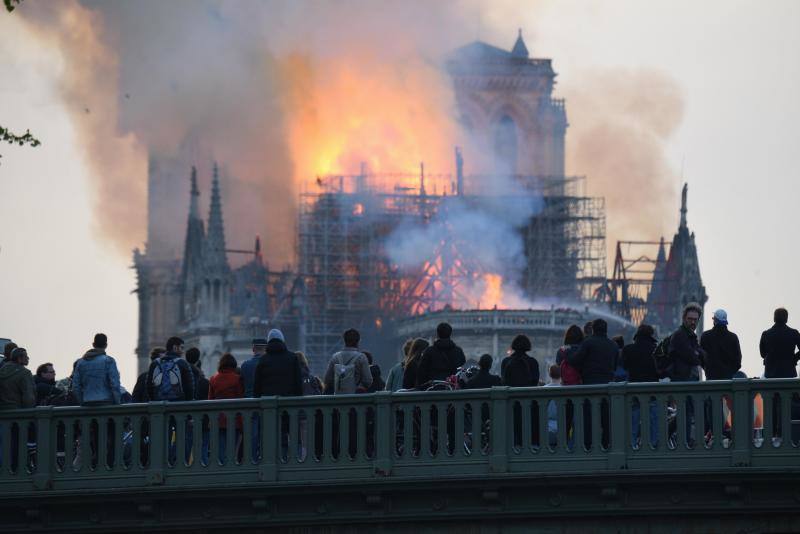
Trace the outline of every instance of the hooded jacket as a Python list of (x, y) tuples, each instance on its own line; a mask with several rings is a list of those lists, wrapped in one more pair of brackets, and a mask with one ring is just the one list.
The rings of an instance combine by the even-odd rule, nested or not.
[(445, 339), (438, 339), (422, 353), (418, 364), (416, 376), (416, 386), (419, 387), (433, 380), (445, 380), (456, 372), (459, 367), (463, 366), (466, 360), (463, 350), (454, 343), (450, 338)]
[(540, 375), (538, 362), (535, 358), (528, 356), (525, 352), (515, 352), (501, 361), (501, 376), (503, 385), (514, 387), (519, 387), (538, 386)]
[(0, 409), (9, 409), (30, 408), (36, 406), (36, 400), (34, 382), (32, 374), (27, 368), (14, 362), (9, 361), (0, 368)]
[(636, 337), (633, 343), (625, 346), (622, 350), (622, 359), (623, 365), (628, 373), (630, 382), (657, 382), (659, 378), (653, 354), (658, 342), (648, 335), (641, 335)]
[(619, 351), (618, 345), (603, 333), (587, 337), (581, 344), (578, 350), (567, 354), (567, 362), (580, 371), (583, 384), (605, 384), (613, 381), (615, 366)]
[(302, 396), (301, 366), (296, 354), (288, 350), (286, 344), (278, 339), (272, 339), (267, 343), (266, 352), (261, 358), (255, 370), (253, 393), (253, 397), (271, 396), (275, 395), (286, 396)]
[(729, 331), (726, 324), (716, 324), (712, 329), (703, 333), (700, 339), (700, 345), (706, 353), (701, 362), (705, 372), (707, 380), (727, 380), (732, 379), (734, 374), (741, 368), (742, 355), (738, 336), (734, 333)]
[(101, 403), (120, 404), (120, 376), (114, 358), (106, 354), (104, 349), (92, 348), (86, 352), (76, 365), (72, 377), (72, 392), (80, 405)]

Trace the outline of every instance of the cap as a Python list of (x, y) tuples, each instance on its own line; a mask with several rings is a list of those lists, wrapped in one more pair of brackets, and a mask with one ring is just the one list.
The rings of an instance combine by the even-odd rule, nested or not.
[(270, 341), (274, 339), (277, 339), (285, 343), (285, 339), (283, 333), (278, 329), (273, 329), (268, 332), (267, 340)]
[(252, 341), (252, 345), (255, 346), (264, 346), (268, 343), (267, 339), (263, 338), (253, 338)]
[(726, 311), (722, 309), (719, 309), (714, 312), (713, 317), (714, 321), (719, 322), (717, 323), (727, 324), (728, 320)]

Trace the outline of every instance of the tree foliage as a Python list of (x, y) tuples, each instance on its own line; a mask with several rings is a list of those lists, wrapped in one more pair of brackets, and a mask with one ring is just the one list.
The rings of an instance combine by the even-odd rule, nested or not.
[[(42, 143), (32, 135), (28, 129), (24, 135), (16, 135), (7, 128), (0, 125), (0, 141), (23, 146), (27, 144), (33, 147), (39, 146)], [(8, 12), (12, 12), (23, 0), (4, 0), (4, 4)]]
[(14, 10), (16, 6), (20, 4), (23, 0), (4, 0), (4, 4), (8, 12), (10, 12)]

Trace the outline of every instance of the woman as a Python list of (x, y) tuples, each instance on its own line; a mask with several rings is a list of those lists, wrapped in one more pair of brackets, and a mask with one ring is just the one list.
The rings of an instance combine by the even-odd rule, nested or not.
[(515, 387), (538, 386), (540, 375), (538, 361), (527, 354), (532, 348), (530, 340), (527, 336), (520, 334), (515, 337), (512, 341), (511, 348), (512, 353), (501, 362), (501, 376), (503, 385)]
[(404, 362), (407, 357), (412, 344), (413, 344), (413, 338), (408, 338), (403, 345), (401, 356), (398, 362), (391, 368), (387, 377), (385, 389), (388, 391), (397, 391), (403, 387)]
[(564, 345), (558, 349), (556, 357), (556, 364), (560, 366), (561, 376), (561, 384), (565, 386), (572, 385), (578, 385), (582, 383), (580, 372), (574, 367), (568, 363), (568, 356), (577, 351), (584, 339), (584, 331), (577, 325), (572, 324), (566, 331), (564, 341)]
[[(208, 396), (209, 400), (232, 399), (242, 398), (244, 394), (244, 388), (236, 359), (229, 353), (224, 353), (219, 361), (218, 371), (209, 381), (209, 391)], [(219, 462), (224, 465), (227, 440), (227, 421), (224, 414), (220, 414), (218, 419), (219, 425)], [(236, 432), (235, 445), (237, 452), (237, 458), (241, 458), (241, 443), (242, 425), (241, 416), (236, 417)]]
[(404, 372), (403, 375), (403, 389), (414, 389), (416, 384), (418, 363), (423, 352), (427, 349), (430, 344), (427, 340), (420, 338), (416, 338), (413, 342), (403, 363)]

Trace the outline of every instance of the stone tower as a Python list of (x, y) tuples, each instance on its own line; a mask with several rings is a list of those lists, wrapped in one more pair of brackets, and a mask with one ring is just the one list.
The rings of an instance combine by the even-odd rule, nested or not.
[(477, 41), (457, 49), (446, 64), (453, 81), (456, 101), (462, 125), (470, 137), (469, 143), (480, 155), (471, 154), (472, 161), (478, 159), (485, 171), (492, 173), (546, 177), (564, 177), (564, 145), (567, 123), (564, 101), (552, 98), (556, 75), (549, 59), (532, 58), (520, 32), (511, 51)]

